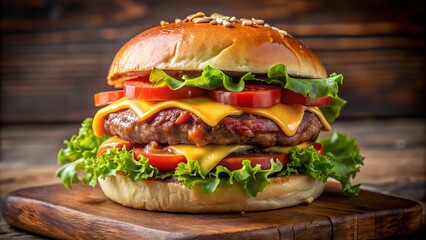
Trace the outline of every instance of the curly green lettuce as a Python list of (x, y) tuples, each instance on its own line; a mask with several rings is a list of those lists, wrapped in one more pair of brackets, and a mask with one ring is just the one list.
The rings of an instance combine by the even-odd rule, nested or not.
[(245, 81), (260, 81), (269, 84), (280, 85), (280, 86), (313, 99), (320, 97), (327, 96), (333, 97), (333, 102), (331, 106), (326, 107), (322, 107), (323, 114), (329, 122), (333, 121), (339, 116), (341, 108), (347, 103), (337, 95), (338, 91), (338, 85), (343, 83), (343, 75), (334, 73), (327, 78), (317, 79), (311, 79), (293, 78), (288, 75), (286, 66), (282, 64), (277, 64), (270, 68), (266, 76), (258, 77), (249, 72), (244, 75), (239, 79), (234, 79), (223, 72), (208, 65), (204, 68), (201, 75), (195, 78), (191, 78), (185, 75), (180, 80), (170, 76), (165, 72), (157, 68), (153, 68), (149, 80), (157, 86), (167, 86), (171, 89), (176, 90), (185, 86), (196, 87), (208, 90), (216, 89), (223, 87), (230, 91), (238, 92), (243, 90), (245, 86)]
[(154, 67), (151, 72), (150, 77), (150, 81), (157, 86), (168, 86), (170, 89), (175, 90), (185, 86), (202, 88), (203, 89), (210, 90), (222, 87), (224, 87), (227, 89), (232, 89), (232, 91), (243, 91), (245, 84), (241, 78), (238, 83), (234, 83), (232, 78), (227, 75), (222, 71), (218, 69), (213, 68), (207, 65), (203, 70), (201, 76), (194, 78), (190, 78), (186, 75), (183, 76), (181, 81), (170, 76), (166, 73), (159, 69)]
[(332, 99), (332, 104), (331, 106), (319, 107), (324, 116), (329, 123), (334, 122), (340, 115), (341, 109), (346, 105), (346, 101), (338, 96), (336, 96), (336, 97)]
[(349, 196), (353, 196), (357, 195), (360, 189), (360, 184), (355, 185), (351, 185), (350, 180), (353, 179), (360, 170), (360, 165), (364, 165), (363, 164), (364, 157), (360, 155), (360, 150), (355, 140), (348, 137), (347, 135), (339, 133), (335, 133), (329, 138), (320, 139), (319, 141), (322, 145), (325, 151), (325, 152), (332, 153), (334, 157), (334, 164), (332, 170), (331, 168), (330, 176), (340, 182), (342, 186), (342, 190), (343, 194)]
[(88, 118), (83, 121), (79, 130), (78, 135), (73, 135), (70, 140), (65, 140), (64, 143), (67, 147), (65, 149), (61, 149), (58, 154), (58, 163), (62, 165), (63, 164), (72, 162), (83, 159), (87, 159), (91, 158), (96, 157), (97, 150), (101, 143), (105, 141), (108, 137), (106, 136), (99, 138), (95, 136), (92, 127), (93, 119)]
[(326, 153), (325, 155), (320, 155), (313, 147), (297, 150), (299, 149), (293, 148), (290, 153), (291, 162), (285, 165), (282, 172), (277, 175), (282, 176), (288, 176), (291, 174), (306, 174), (324, 182), (330, 177), (339, 181), (342, 186), (342, 193), (347, 196), (356, 196), (360, 189), (360, 184), (352, 185), (350, 181), (356, 176), (356, 173), (360, 171), (360, 167), (363, 163), (364, 157), (360, 156), (360, 151), (355, 140), (350, 138), (346, 135), (341, 133), (335, 133), (329, 138), (320, 139), (318, 143), (321, 143)]
[(232, 171), (220, 165), (214, 170), (205, 175), (201, 171), (199, 163), (195, 161), (189, 161), (185, 163), (180, 163), (173, 172), (161, 172), (156, 168), (150, 165), (148, 159), (139, 154), (140, 161), (135, 161), (132, 150), (127, 152), (126, 148), (121, 149), (115, 148), (110, 149), (100, 156), (96, 156), (97, 150), (106, 137), (98, 138), (92, 132), (92, 119), (88, 118), (82, 124), (77, 136), (72, 136), (70, 140), (65, 142), (67, 148), (59, 150), (58, 157), (58, 163), (62, 166), (57, 170), (56, 174), (67, 188), (71, 188), (72, 184), (82, 182), (91, 186), (96, 186), (98, 179), (116, 175), (120, 172), (133, 181), (155, 178), (173, 177), (182, 182), (187, 188), (192, 188), (199, 184), (205, 192), (214, 192), (220, 184), (228, 184), (239, 183), (248, 196), (256, 196), (257, 192), (262, 192), (265, 186), (270, 182), (268, 178), (274, 176), (288, 176), (292, 174), (306, 174), (324, 182), (330, 177), (334, 178), (341, 182), (343, 195), (355, 196), (359, 190), (359, 185), (351, 186), (350, 181), (358, 171), (363, 159), (359, 153), (359, 149), (354, 140), (343, 134), (336, 133), (330, 138), (320, 140), (326, 151), (326, 155), (319, 155), (313, 147), (302, 149), (293, 148), (290, 152), (291, 161), (284, 166), (276, 159), (271, 159), (271, 169), (262, 170), (259, 165), (252, 167), (249, 160), (243, 160), (243, 168)]
[(217, 166), (215, 171), (209, 172), (206, 176), (202, 174), (199, 163), (196, 161), (190, 161), (187, 163), (180, 163), (175, 170), (174, 175), (178, 180), (183, 182), (185, 186), (191, 189), (198, 184), (202, 184), (204, 192), (214, 192), (220, 183), (229, 184), (233, 184), (235, 181), (239, 183), (248, 196), (253, 197), (259, 192), (262, 192), (265, 186), (269, 183), (268, 177), (281, 171), (282, 167), (281, 162), (273, 159), (270, 159), (271, 168), (266, 170), (261, 169), (260, 165), (252, 167), (249, 160), (243, 160), (242, 163), (243, 167), (238, 170), (231, 171), (222, 166)]

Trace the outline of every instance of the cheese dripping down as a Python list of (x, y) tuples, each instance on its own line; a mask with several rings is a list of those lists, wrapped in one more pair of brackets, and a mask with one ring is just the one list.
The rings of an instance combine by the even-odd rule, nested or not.
[(309, 111), (315, 114), (319, 119), (323, 126), (323, 130), (330, 131), (331, 127), (318, 107), (308, 107), (297, 105), (291, 105), (279, 104), (266, 108), (244, 108), (222, 104), (212, 100), (207, 97), (200, 97), (196, 98), (158, 102), (148, 102), (134, 99), (122, 98), (111, 104), (99, 110), (94, 117), (93, 126), (94, 134), (98, 137), (104, 136), (104, 127), (103, 123), (106, 116), (111, 113), (127, 109), (131, 109), (138, 117), (141, 122), (160, 111), (171, 108), (179, 108), (190, 112), (199, 117), (207, 124), (212, 127), (216, 126), (226, 116), (243, 114), (244, 112), (264, 117), (273, 120), (282, 130), (288, 136), (293, 136), (296, 132), (302, 121), (305, 111)]

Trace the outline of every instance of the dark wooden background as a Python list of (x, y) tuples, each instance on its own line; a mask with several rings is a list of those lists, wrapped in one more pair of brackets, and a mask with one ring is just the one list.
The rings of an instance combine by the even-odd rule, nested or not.
[(356, 1), (322, 0), (304, 1), (274, 0), (252, 1), (230, 0), (124, 1), (17, 0), (13, 1), (2, 0), (1, 5), (1, 124), (22, 123), (56, 123), (79, 122), (85, 117), (93, 115), (96, 110), (93, 106), (93, 93), (110, 89), (105, 80), (108, 68), (116, 51), (131, 37), (148, 28), (159, 24), (160, 20), (172, 21), (198, 11), (209, 13), (218, 12), (239, 17), (255, 17), (286, 30), (310, 47), (322, 60), (329, 72), (344, 73), (345, 82), (340, 94), (350, 102), (342, 113), (342, 118), (392, 118), (397, 117), (422, 118), (426, 115), (424, 110), (425, 70), (425, 28), (421, 21), (425, 9), (423, 0), (406, 1), (394, 0), (388, 1), (382, 0), (376, 1), (360, 0)]

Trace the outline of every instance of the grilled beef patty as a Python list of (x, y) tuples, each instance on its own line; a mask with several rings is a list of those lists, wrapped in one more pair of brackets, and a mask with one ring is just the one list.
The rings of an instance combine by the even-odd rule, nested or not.
[(208, 125), (197, 116), (187, 111), (175, 108), (164, 110), (144, 121), (139, 121), (137, 115), (129, 109), (109, 114), (104, 121), (105, 132), (109, 135), (118, 136), (126, 140), (137, 143), (144, 144), (154, 141), (163, 144), (194, 144), (198, 146), (203, 146), (209, 144), (217, 144), (221, 145), (230, 144), (241, 144), (258, 145), (263, 147), (278, 146), (294, 146), (301, 143), (309, 141), (315, 141), (319, 135), (322, 125), (320, 121), (316, 115), (308, 111), (305, 112), (302, 122), (297, 131), (293, 136), (287, 136), (275, 122), (266, 118), (246, 113), (238, 116), (228, 116), (222, 119), (216, 126), (212, 127)]

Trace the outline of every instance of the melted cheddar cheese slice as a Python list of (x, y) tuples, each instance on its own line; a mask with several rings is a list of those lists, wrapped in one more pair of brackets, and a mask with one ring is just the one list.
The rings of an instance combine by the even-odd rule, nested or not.
[(202, 174), (205, 175), (209, 172), (223, 159), (230, 154), (234, 152), (239, 152), (255, 148), (254, 146), (242, 145), (209, 145), (200, 147), (193, 145), (174, 145), (170, 146), (174, 151), (176, 153), (184, 155), (188, 161), (195, 160), (199, 163)]
[[(248, 150), (255, 148), (254, 146), (246, 145), (209, 145), (200, 147), (193, 145), (173, 145), (169, 147), (177, 154), (185, 155), (185, 157), (188, 161), (193, 160), (198, 161), (202, 174), (205, 175), (218, 165), (221, 160), (225, 158), (230, 154), (236, 152), (240, 152)], [(263, 150), (267, 152), (282, 153), (287, 153), (294, 147), (271, 147)], [(298, 149), (307, 148), (312, 145), (308, 143), (303, 143), (296, 146), (294, 146)]]
[(190, 112), (199, 117), (210, 126), (215, 127), (224, 117), (231, 115), (240, 115), (245, 112), (265, 117), (274, 121), (282, 130), (287, 136), (291, 136), (295, 134), (302, 121), (305, 109), (312, 112), (318, 116), (323, 126), (324, 130), (331, 130), (330, 126), (321, 112), (317, 107), (304, 107), (297, 105), (292, 105), (278, 104), (268, 108), (242, 108), (234, 106), (222, 104), (212, 100), (207, 97), (194, 98), (160, 102), (148, 102), (139, 100), (123, 98), (99, 110), (94, 117), (93, 126), (94, 134), (100, 138), (104, 133), (104, 129), (103, 125), (104, 119), (108, 114), (122, 110), (130, 109), (138, 116), (140, 121), (145, 120), (159, 111), (171, 108), (179, 108)]

